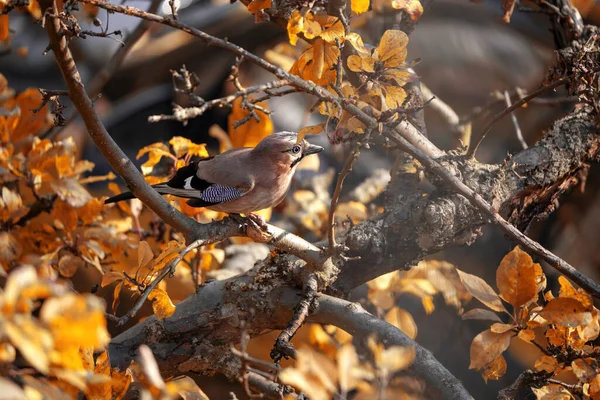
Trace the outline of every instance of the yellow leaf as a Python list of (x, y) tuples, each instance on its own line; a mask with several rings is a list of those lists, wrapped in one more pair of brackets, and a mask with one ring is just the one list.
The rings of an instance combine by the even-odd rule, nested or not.
[(410, 17), (413, 21), (418, 19), (423, 13), (423, 8), (421, 2), (418, 0), (392, 0), (392, 8), (405, 11)]
[(586, 326), (592, 322), (592, 315), (580, 302), (572, 298), (564, 297), (560, 297), (551, 300), (539, 313), (539, 315), (551, 323), (574, 328), (580, 326)]
[(360, 56), (356, 55), (350, 55), (347, 59), (347, 65), (350, 70), (354, 72), (361, 72), (362, 68), (362, 60)]
[(288, 22), (287, 28), (290, 44), (296, 45), (299, 34), (304, 34), (305, 38), (312, 39), (321, 34), (321, 26), (318, 22), (314, 21), (314, 16), (309, 10), (304, 17), (298, 10), (294, 10)]
[(379, 357), (375, 356), (376, 366), (391, 374), (408, 368), (414, 360), (416, 352), (414, 347), (409, 347), (393, 346), (383, 350), (379, 355)]
[(576, 289), (572, 286), (568, 279), (561, 275), (558, 279), (560, 286), (559, 297), (567, 297), (572, 298), (577, 300), (587, 309), (591, 309), (593, 305), (592, 297), (586, 292), (580, 288)]
[[(345, 35), (345, 31), (342, 23), (339, 20), (328, 28), (322, 31), (319, 36), (326, 42), (333, 44), (337, 41), (342, 42)], [(360, 1), (367, 1), (367, 4), (369, 0), (357, 0)]]
[(385, 316), (385, 320), (389, 323), (395, 326), (401, 330), (409, 337), (413, 339), (417, 336), (417, 326), (411, 314), (405, 310), (396, 307), (391, 308)]
[(345, 220), (349, 217), (355, 224), (359, 223), (367, 219), (367, 210), (366, 206), (362, 203), (355, 201), (348, 201), (350, 202), (340, 203), (335, 211), (335, 215), (337, 219), (341, 220)]
[[(256, 121), (252, 116), (245, 124), (237, 127), (233, 126), (235, 122), (242, 120), (248, 116), (250, 112), (241, 106), (242, 99), (238, 98), (233, 102), (232, 111), (228, 117), (228, 130), (233, 148), (250, 147), (254, 147), (264, 138), (273, 132), (273, 124), (269, 116), (261, 111), (255, 111), (260, 121)], [(266, 108), (266, 103), (260, 103), (260, 105)]]
[(319, 125), (308, 126), (301, 128), (298, 133), (297, 143), (300, 143), (304, 138), (307, 134), (317, 134), (323, 131), (324, 127), (324, 124), (317, 124)]
[[(106, 322), (104, 314), (104, 302), (97, 297), (89, 294), (83, 295), (68, 293), (63, 296), (51, 298), (45, 301), (40, 313), (40, 319), (50, 327), (55, 344), (55, 350), (61, 354), (59, 360), (63, 363), (73, 362), (67, 358), (73, 353), (77, 360), (77, 364), (82, 363), (77, 353), (79, 349), (88, 347), (96, 349), (103, 347), (110, 339), (106, 327)], [(74, 367), (68, 364), (64, 367)]]
[(531, 257), (517, 246), (503, 258), (496, 272), (496, 279), (498, 288), (503, 299), (508, 302), (516, 308), (520, 307), (536, 299), (538, 283), (542, 280), (543, 273), (540, 265), (533, 262)]
[(491, 363), (487, 365), (482, 373), (484, 379), (487, 384), (487, 380), (497, 380), (502, 377), (506, 373), (507, 365), (506, 361), (502, 355), (501, 355)]
[(16, 347), (27, 362), (38, 371), (45, 374), (49, 373), (49, 355), (51, 351), (53, 343), (53, 339), (50, 332), (29, 316), (21, 315), (15, 315), (12, 321), (4, 321), (3, 328), (4, 333), (8, 338), (12, 345)]
[(464, 272), (457, 269), (461, 281), (469, 293), (491, 309), (498, 312), (507, 312), (501, 300), (491, 287), (482, 279), (476, 276)]
[(385, 96), (385, 101), (387, 106), (391, 109), (395, 109), (401, 107), (406, 99), (407, 95), (404, 89), (400, 87), (386, 85), (384, 86)]
[(146, 146), (139, 150), (136, 159), (141, 158), (144, 154), (148, 154), (148, 161), (141, 165), (142, 173), (146, 175), (150, 174), (155, 165), (164, 157), (174, 158), (165, 144), (161, 143), (156, 143)]
[(173, 148), (175, 152), (175, 155), (178, 159), (187, 154), (191, 156), (196, 156), (205, 158), (209, 156), (205, 144), (195, 144), (189, 139), (180, 136), (176, 136), (170, 139), (169, 143)]
[(397, 30), (387, 30), (382, 36), (377, 50), (378, 58), (383, 63), (386, 68), (396, 68), (401, 66), (405, 61), (407, 54), (406, 46), (408, 43), (408, 36), (403, 31)]
[(10, 343), (4, 342), (0, 344), (0, 363), (11, 363), (15, 360), (16, 356), (16, 350)]
[(367, 11), (368, 11), (370, 1), (368, 0), (351, 0), (351, 7), (352, 11), (358, 15), (359, 15)]
[(147, 298), (152, 301), (152, 305), (155, 316), (160, 319), (164, 319), (170, 317), (175, 311), (176, 307), (172, 302), (168, 295), (163, 289), (154, 288)]
[(509, 331), (502, 333), (495, 333), (490, 330), (486, 330), (476, 336), (470, 346), (470, 364), (469, 369), (482, 369), (499, 357), (509, 346), (512, 333)]

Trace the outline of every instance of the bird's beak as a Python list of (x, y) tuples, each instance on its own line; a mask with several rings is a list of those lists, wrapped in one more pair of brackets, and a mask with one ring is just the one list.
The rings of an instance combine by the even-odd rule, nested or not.
[(324, 148), (320, 146), (311, 144), (309, 144), (308, 148), (305, 149), (303, 153), (304, 157), (305, 156), (318, 153), (324, 150)]

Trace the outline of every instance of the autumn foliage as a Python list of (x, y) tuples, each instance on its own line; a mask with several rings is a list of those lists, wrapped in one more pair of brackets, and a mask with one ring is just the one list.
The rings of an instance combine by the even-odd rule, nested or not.
[[(141, 345), (126, 369), (111, 365), (109, 320), (118, 328), (129, 321), (139, 322), (151, 315), (164, 323), (176, 312), (178, 305), (209, 281), (230, 278), (238, 273), (222, 268), (229, 246), (253, 241), (247, 237), (229, 237), (222, 242), (189, 247), (185, 235), (168, 225), (138, 199), (106, 205), (103, 200), (128, 188), (115, 182), (116, 174), (96, 175), (93, 162), (83, 159), (74, 138), (54, 135), (51, 129), (63, 119), (60, 103), (38, 87), (16, 92), (0, 74), (0, 279), (0, 385), (16, 399), (52, 398), (123, 399), (135, 390), (148, 398), (175, 399), (209, 399), (191, 376), (163, 376), (149, 346)], [(435, 312), (437, 298), (463, 320), (482, 320), (491, 325), (472, 339), (469, 368), (480, 372), (484, 381), (498, 380), (507, 373), (506, 352), (523, 352), (532, 356), (520, 360), (536, 399), (600, 398), (600, 360), (598, 311), (590, 294), (560, 275), (553, 283), (529, 254), (517, 246), (505, 256), (496, 271), (496, 290), (479, 277), (465, 272), (449, 262), (427, 257), (412, 266), (373, 278), (363, 288), (362, 306), (412, 341), (421, 329), (400, 299), (414, 298), (428, 316)], [(279, 24), (287, 30), (287, 41), (266, 52), (265, 58), (337, 100), (324, 96), (307, 108), (307, 116), (314, 112), (321, 123), (299, 128), (299, 139), (323, 133), (332, 145), (363, 140), (382, 130), (384, 123), (394, 127), (407, 120), (407, 115), (427, 105), (408, 87), (419, 79), (407, 51), (409, 35), (400, 29), (385, 29), (376, 43), (365, 43), (358, 26), (361, 16), (373, 11), (396, 10), (414, 24), (424, 11), (419, 0), (351, 0), (346, 14), (341, 15), (313, 2), (296, 6)], [(290, 399), (300, 392), (312, 399), (425, 398), (428, 388), (410, 369), (417, 360), (417, 346), (389, 345), (375, 333), (361, 339), (332, 324), (306, 324), (296, 343), (296, 359), (276, 365), (248, 354), (265, 350), (245, 339), (229, 344), (241, 366), (238, 378), (246, 393), (252, 396), (247, 377), (253, 361), (268, 370), (259, 373)], [(135, 157), (148, 184), (168, 181), (178, 169), (194, 161), (236, 148), (253, 147), (275, 130), (268, 99), (277, 95), (273, 88), (253, 91), (240, 83), (237, 64), (229, 78), (238, 93), (211, 103), (195, 97), (195, 108), (228, 107), (227, 131), (215, 125), (209, 133), (219, 141), (218, 151), (210, 155), (206, 145), (182, 136), (140, 147)], [(290, 193), (282, 206), (257, 212), (268, 222), (275, 215), (291, 221), (297, 235), (310, 234), (318, 241), (328, 240), (328, 232), (380, 217), (387, 210), (372, 200), (386, 189), (379, 188), (369, 201), (332, 201), (311, 187), (300, 187)], [(36, 0), (24, 4), (0, 0), (0, 43), (10, 49), (12, 37), (9, 12), (22, 12), (38, 21), (44, 15)], [(188, 206), (183, 199), (167, 196), (167, 201), (186, 216), (204, 225), (227, 218), (227, 214)], [(99, 8), (86, 3), (72, 15), (72, 3), (57, 2), (63, 24), (75, 30), (77, 18), (95, 18)], [(415, 187), (423, 181), (421, 163), (396, 159), (393, 174), (404, 173)], [(257, 21), (270, 21), (271, 0), (244, 1)], [(79, 274), (95, 280), (91, 287), (75, 289), (75, 279)], [(298, 169), (319, 172), (319, 159), (300, 162)], [(188, 122), (181, 106), (167, 119)], [(511, 17), (515, 2), (504, 2), (506, 21)], [(360, 112), (379, 121), (376, 128), (359, 116)], [(282, 251), (273, 247), (268, 259), (275, 260)], [(291, 92), (303, 91), (286, 81), (275, 87), (292, 86)], [(332, 250), (326, 257), (349, 258)], [(149, 309), (136, 315), (147, 300)], [(472, 309), (473, 298), (484, 305)], [(558, 291), (547, 290), (551, 283), (558, 285)], [(388, 141), (382, 147), (393, 150)]]

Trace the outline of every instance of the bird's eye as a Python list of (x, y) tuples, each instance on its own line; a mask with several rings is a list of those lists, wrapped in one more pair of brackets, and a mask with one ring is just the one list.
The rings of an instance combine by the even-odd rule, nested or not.
[(294, 145), (291, 150), (291, 151), (293, 154), (297, 154), (300, 153), (301, 149), (301, 146), (297, 145)]

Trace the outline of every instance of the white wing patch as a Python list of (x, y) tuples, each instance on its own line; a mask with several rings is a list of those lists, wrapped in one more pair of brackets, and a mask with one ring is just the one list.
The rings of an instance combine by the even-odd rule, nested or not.
[(194, 189), (191, 184), (191, 179), (192, 181), (193, 177), (192, 175), (184, 180), (184, 189)]

